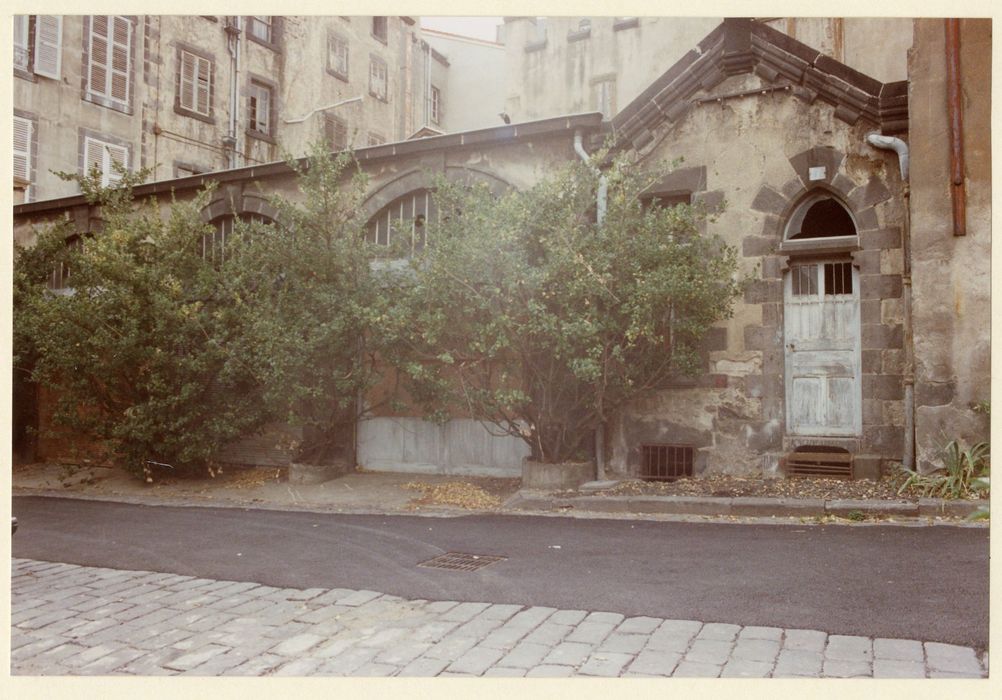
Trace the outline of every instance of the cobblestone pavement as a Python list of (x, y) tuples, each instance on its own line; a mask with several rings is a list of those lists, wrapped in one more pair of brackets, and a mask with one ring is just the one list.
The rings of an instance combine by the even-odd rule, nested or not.
[(564, 676), (785, 677), (974, 678), (987, 676), (987, 655), (965, 647), (923, 641), (831, 635), (821, 631), (747, 626), (645, 617), (626, 618), (616, 613), (475, 602), (409, 600), (368, 590), (275, 588), (248, 582), (220, 581), (144, 571), (124, 571), (18, 559), (12, 559), (12, 675), (71, 675), (322, 676)]

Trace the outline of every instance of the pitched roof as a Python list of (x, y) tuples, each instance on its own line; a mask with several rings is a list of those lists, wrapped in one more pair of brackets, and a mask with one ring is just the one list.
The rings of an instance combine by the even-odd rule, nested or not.
[(639, 149), (653, 138), (651, 130), (663, 121), (676, 122), (695, 104), (691, 97), (700, 90), (710, 89), (732, 75), (755, 73), (774, 88), (788, 89), (799, 98), (809, 103), (819, 99), (836, 107), (834, 116), (852, 125), (862, 119), (873, 124), (886, 133), (900, 133), (908, 129), (908, 81), (882, 83), (764, 24), (745, 18), (725, 20), (612, 119), (613, 128), (619, 137)]

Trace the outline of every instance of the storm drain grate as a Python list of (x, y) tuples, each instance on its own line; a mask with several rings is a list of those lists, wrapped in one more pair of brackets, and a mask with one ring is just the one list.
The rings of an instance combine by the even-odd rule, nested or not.
[(469, 554), (465, 553), (449, 552), (417, 564), (421, 567), (460, 571), (475, 571), (497, 562), (506, 560), (508, 558), (503, 556)]

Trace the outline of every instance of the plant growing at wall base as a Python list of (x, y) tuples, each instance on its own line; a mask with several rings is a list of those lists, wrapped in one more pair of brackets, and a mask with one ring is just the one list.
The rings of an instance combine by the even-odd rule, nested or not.
[[(201, 259), (200, 242), (213, 229), (203, 223), (198, 212), (208, 199), (206, 193), (187, 203), (175, 202), (164, 217), (157, 202), (133, 202), (132, 189), (145, 175), (122, 172), (119, 187), (102, 188), (95, 174), (75, 178), (91, 206), (99, 208), (101, 231), (70, 247), (66, 241), (75, 233), (65, 221), (40, 231), (35, 246), (17, 249), (14, 268), (14, 311), (15, 365), (29, 371), (33, 381), (52, 390), (57, 399), (54, 420), (102, 441), (137, 475), (144, 474), (148, 461), (171, 465), (176, 472), (206, 468), (221, 445), (259, 425), (265, 416), (242, 339), (245, 329), (241, 306), (226, 290), (226, 271)], [(69, 280), (65, 288), (55, 291), (49, 288), (54, 269)]]
[(903, 481), (898, 491), (899, 494), (909, 491), (916, 492), (922, 496), (949, 499), (980, 497), (988, 495), (988, 477), (990, 466), (990, 449), (988, 443), (980, 442), (966, 448), (957, 440), (951, 440), (940, 450), (940, 456), (943, 466), (930, 474), (921, 474), (917, 472), (906, 472), (902, 473)]
[(482, 186), (467, 187), (443, 181), (436, 188), (440, 220), (429, 224), (428, 245), (411, 259), (410, 303), (399, 306), (411, 329), (412, 360), (402, 368), (430, 409), (447, 409), (490, 423), (496, 431), (525, 440), (535, 461), (564, 462), (589, 458), (594, 431), (626, 403), (665, 386), (680, 375), (698, 371), (700, 342), (712, 324), (727, 317), (742, 285), (736, 280), (736, 253), (717, 238), (698, 233), (703, 213), (696, 206), (644, 207), (640, 197), (664, 172), (641, 174), (619, 160), (606, 171), (608, 209), (601, 225), (595, 219), (598, 176), (590, 166), (576, 162), (528, 189), (499, 195)]

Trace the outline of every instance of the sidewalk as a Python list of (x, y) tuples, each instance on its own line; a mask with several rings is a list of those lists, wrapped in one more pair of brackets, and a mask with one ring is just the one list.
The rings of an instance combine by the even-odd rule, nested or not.
[(148, 485), (118, 469), (95, 467), (72, 469), (57, 465), (34, 465), (14, 469), (13, 494), (91, 498), (136, 503), (195, 506), (203, 505), (351, 513), (398, 513), (447, 516), (477, 512), (500, 512), (512, 514), (549, 514), (582, 517), (625, 517), (739, 520), (753, 519), (780, 522), (950, 523), (959, 524), (972, 513), (987, 506), (987, 501), (952, 501), (939, 499), (899, 500), (845, 500), (802, 498), (619, 495), (595, 494), (584, 487), (576, 492), (553, 492), (519, 490), (519, 480), (451, 475), (436, 475), (358, 471), (317, 485), (298, 485), (276, 479), (279, 470), (262, 468), (248, 470), (230, 469), (215, 479), (191, 480), (176, 479)]
[(911, 640), (832, 635), (817, 631), (624, 616), (618, 613), (474, 602), (409, 600), (369, 590), (280, 588), (143, 571), (126, 571), (17, 559), (12, 560), (11, 675), (382, 676), (636, 677), (987, 678), (987, 655), (968, 647)]

